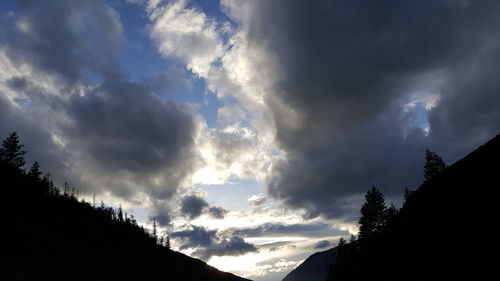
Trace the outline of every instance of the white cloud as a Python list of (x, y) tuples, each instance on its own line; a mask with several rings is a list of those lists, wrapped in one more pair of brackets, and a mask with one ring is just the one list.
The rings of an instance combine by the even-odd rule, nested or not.
[[(255, 178), (261, 183), (265, 182), (270, 164), (274, 157), (271, 152), (276, 149), (274, 142), (274, 130), (264, 101), (269, 79), (271, 75), (269, 68), (263, 69), (258, 66), (268, 62), (266, 56), (256, 47), (252, 47), (245, 41), (244, 30), (233, 29), (229, 22), (218, 22), (208, 17), (201, 11), (189, 6), (189, 1), (181, 0), (172, 2), (150, 1), (148, 7), (151, 22), (150, 35), (157, 43), (158, 49), (162, 55), (179, 59), (185, 64), (187, 68), (207, 82), (207, 86), (225, 104), (218, 111), (218, 128), (203, 128), (197, 139), (197, 146), (204, 163), (192, 178), (192, 184), (225, 184), (232, 178)], [(223, 39), (223, 35), (228, 36), (227, 43)]]
[(219, 35), (216, 22), (209, 19), (202, 13), (192, 8), (187, 7), (187, 0), (177, 0), (167, 4), (163, 3), (154, 3), (157, 1), (151, 1), (149, 7), (152, 24), (150, 33), (152, 38), (156, 40), (161, 54), (176, 57), (182, 60), (186, 63), (188, 69), (203, 77), (208, 75), (213, 63), (223, 55), (224, 48)]

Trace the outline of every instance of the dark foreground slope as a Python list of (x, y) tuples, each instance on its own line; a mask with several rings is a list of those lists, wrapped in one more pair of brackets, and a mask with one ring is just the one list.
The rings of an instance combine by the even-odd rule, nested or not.
[(133, 219), (104, 206), (94, 208), (91, 204), (80, 202), (69, 192), (65, 195), (46, 181), (36, 176), (30, 176), (21, 170), (11, 169), (0, 163), (3, 167), (0, 171), (0, 225), (0, 280), (52, 280), (121, 280), (176, 280), (193, 281), (200, 280), (241, 281), (246, 280), (225, 272), (221, 272), (201, 261), (171, 250), (161, 245), (146, 231), (137, 225)]
[(328, 270), (332, 264), (336, 261), (337, 257), (337, 249), (336, 247), (325, 251), (314, 253), (296, 268), (288, 274), (282, 281), (321, 281), (325, 280)]
[(64, 197), (50, 197), (39, 200), (12, 198), (1, 199), (10, 201), (7, 208), (1, 207), (2, 239), (0, 243), (0, 280), (187, 280), (245, 280), (230, 274), (221, 272), (201, 261), (157, 245), (154, 240), (139, 229), (132, 229), (123, 222), (111, 221), (90, 206)]
[(368, 239), (363, 239), (339, 248), (339, 262), (331, 269), (330, 280), (499, 280), (498, 270), (500, 266), (499, 244), (500, 168), (500, 135), (473, 152), (434, 177), (408, 196), (404, 205), (388, 224), (382, 233)]

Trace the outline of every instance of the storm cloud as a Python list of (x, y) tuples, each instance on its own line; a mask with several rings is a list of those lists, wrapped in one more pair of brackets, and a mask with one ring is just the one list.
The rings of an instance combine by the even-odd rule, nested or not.
[(207, 212), (212, 218), (219, 219), (223, 219), (226, 215), (228, 212), (229, 211), (221, 207), (215, 206), (208, 208)]
[(254, 252), (258, 251), (257, 247), (250, 243), (244, 241), (244, 239), (238, 236), (233, 236), (229, 239), (223, 239), (222, 241), (213, 244), (209, 247), (196, 250), (193, 254), (201, 258), (202, 259), (206, 260), (213, 256), (238, 256), (243, 255), (250, 252)]
[[(16, 122), (10, 122), (4, 117), (0, 122), (0, 130), (3, 134), (16, 129), (27, 143), (29, 157), (40, 162), (42, 167), (82, 190), (96, 193), (109, 192), (123, 198), (129, 198), (141, 192), (160, 200), (172, 197), (197, 166), (198, 157), (194, 145), (194, 138), (199, 129), (194, 112), (189, 107), (162, 100), (152, 91), (150, 86), (128, 80), (126, 71), (121, 68), (119, 58), (124, 42), (120, 18), (114, 9), (101, 0), (84, 1), (20, 1), (21, 11), (10, 18), (9, 28), (2, 43), (2, 81), (0, 102), (5, 109), (1, 114), (8, 113)], [(26, 117), (39, 118), (36, 122)], [(180, 79), (177, 72), (174, 79)]]
[(191, 225), (190, 228), (185, 230), (171, 233), (169, 237), (178, 238), (181, 240), (180, 250), (191, 248), (196, 250), (192, 254), (204, 260), (208, 260), (213, 256), (237, 256), (246, 254), (246, 253), (258, 251), (256, 246), (247, 242), (242, 238), (236, 235), (228, 237), (220, 236), (216, 230), (207, 230), (206, 228), (199, 226)]
[(500, 40), (498, 35), (500, 3), (486, 1), (420, 1), (416, 2), (386, 1), (382, 3), (367, 1), (256, 1), (243, 3), (233, 0), (224, 0), (222, 5), (240, 26), (245, 39), (253, 46), (261, 46), (267, 58), (260, 69), (273, 70), (262, 84), (268, 84), (266, 103), (273, 117), (276, 133), (276, 142), (285, 155), (274, 164), (268, 184), (269, 193), (294, 208), (306, 210), (309, 217), (323, 216), (348, 220), (354, 220), (360, 197), (373, 183), (389, 196), (400, 196), (404, 187), (413, 188), (420, 184), (424, 150), (427, 145), (451, 162), (493, 136), (500, 130), (499, 117), (500, 86), (497, 81)]
[(191, 219), (193, 219), (200, 216), (205, 208), (209, 205), (203, 198), (199, 197), (196, 195), (188, 195), (183, 198), (181, 202), (181, 212), (185, 215), (186, 215)]
[(215, 219), (223, 219), (228, 212), (228, 210), (218, 206), (211, 206), (201, 195), (197, 194), (189, 194), (191, 195), (186, 195), (181, 199), (180, 206), (180, 211), (182, 215), (186, 216), (190, 219), (194, 219), (202, 215), (202, 214), (206, 214), (211, 217)]

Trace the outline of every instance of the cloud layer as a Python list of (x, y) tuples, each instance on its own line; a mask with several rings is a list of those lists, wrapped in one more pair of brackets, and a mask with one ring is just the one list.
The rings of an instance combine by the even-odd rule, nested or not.
[(302, 1), (257, 1), (245, 2), (225, 0), (222, 6), (240, 26), (240, 34), (250, 46), (259, 46), (267, 59), (260, 69), (273, 69), (272, 73), (262, 83), (266, 88), (265, 103), (273, 118), (277, 144), (284, 154), (274, 165), (268, 187), (269, 193), (292, 207), (305, 209), (311, 217), (322, 215), (329, 217), (352, 219), (353, 212), (359, 205), (355, 198), (374, 183), (389, 195), (400, 194), (405, 187), (413, 188), (419, 183), (424, 147), (428, 146), (442, 154), (447, 159), (454, 160), (497, 133), (500, 127), (494, 120), (499, 118), (498, 101), (499, 85), (493, 77), (499, 72), (498, 61), (499, 38), (498, 33), (500, 4), (490, 2), (464, 1), (420, 1), (412, 3), (389, 1), (374, 4), (368, 1), (317, 1), (313, 4)]
[[(145, 12), (149, 25), (142, 26), (161, 56), (174, 65), (161, 72), (148, 73), (138, 80), (131, 80), (122, 64), (123, 49), (127, 46), (120, 14), (104, 0), (76, 1), (48, 1), (19, 1), (19, 11), (8, 13), (0, 30), (0, 134), (4, 136), (14, 129), (19, 132), (29, 151), (29, 161), (37, 160), (60, 181), (67, 180), (84, 192), (106, 194), (149, 209), (149, 217), (170, 228), (177, 217), (187, 218), (187, 223), (209, 221), (226, 226), (247, 216), (254, 218), (246, 227), (233, 225), (215, 230), (200, 226), (172, 232), (171, 237), (178, 240), (180, 248), (203, 258), (256, 254), (258, 249), (251, 239), (280, 239), (284, 237), (315, 238), (301, 244), (302, 249), (324, 248), (337, 237), (349, 233), (335, 228), (343, 222), (355, 222), (366, 190), (374, 183), (390, 198), (401, 197), (403, 189), (419, 185), (426, 146), (439, 153), (450, 163), (500, 131), (500, 54), (500, 5), (493, 1), (425, 0), (411, 3), (392, 0), (376, 4), (369, 1), (222, 0), (219, 17), (208, 16), (199, 3), (186, 0), (160, 1), (134, 0)], [(265, 187), (266, 194), (250, 197), (251, 208), (238, 214), (208, 203), (204, 196), (182, 189), (200, 184), (224, 184), (241, 179), (256, 180)], [(194, 104), (180, 104), (168, 99), (177, 88), (192, 92), (200, 80), (208, 95), (214, 95), (219, 103), (216, 124), (210, 128)], [(287, 221), (281, 208), (305, 211), (305, 221)], [(270, 211), (268, 194), (284, 205)], [(316, 217), (334, 219), (324, 223), (308, 220)], [(289, 268), (288, 261), (276, 264), (277, 268)], [(274, 220), (278, 213), (282, 221)]]
[(201, 127), (199, 119), (190, 107), (161, 100), (147, 85), (127, 80), (125, 71), (120, 67), (119, 59), (124, 42), (122, 26), (118, 13), (102, 0), (86, 1), (51, 1), (42, 3), (38, 1), (21, 1), (21, 13), (9, 17), (9, 25), (0, 52), (2, 63), (0, 75), (0, 106), (4, 107), (1, 113), (0, 132), (4, 135), (13, 130), (18, 130), (30, 153), (29, 157), (40, 162), (44, 168), (56, 175), (56, 179), (64, 179), (85, 192), (102, 193), (109, 192), (118, 197), (127, 198), (143, 193), (157, 200), (171, 198), (196, 169), (199, 158), (195, 145), (195, 139)]
[(250, 252), (254, 252), (258, 251), (257, 247), (253, 244), (245, 241), (240, 236), (234, 235), (227, 237), (219, 235), (217, 230), (208, 230), (204, 227), (191, 225), (188, 229), (171, 233), (170, 237), (175, 238), (179, 238), (181, 241), (180, 249), (193, 249), (192, 254), (204, 260), (208, 260), (213, 256), (239, 256)]

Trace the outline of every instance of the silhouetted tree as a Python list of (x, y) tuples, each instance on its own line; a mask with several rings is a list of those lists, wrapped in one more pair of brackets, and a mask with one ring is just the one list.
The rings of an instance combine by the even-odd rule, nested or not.
[(124, 220), (122, 208), (120, 203), (118, 213), (117, 217), (118, 215), (118, 220), (121, 222), (125, 221)]
[(373, 185), (372, 188), (366, 193), (365, 198), (365, 202), (361, 209), (361, 216), (358, 222), (359, 222), (360, 226), (359, 237), (363, 239), (372, 235), (380, 232), (384, 229), (386, 222), (387, 214), (386, 210), (387, 210), (384, 197), (382, 193)]
[(12, 132), (2, 143), (2, 147), (0, 149), (0, 160), (1, 164), (11, 169), (17, 170), (21, 170), (25, 163), (24, 155), (27, 151), (22, 150), (23, 144), (21, 144), (18, 136), (16, 132)]
[(345, 238), (343, 237), (342, 237), (339, 239), (338, 246), (342, 246), (347, 244), (347, 242)]
[(63, 196), (68, 197), (69, 197), (69, 185), (66, 181), (63, 185)]
[(392, 220), (397, 213), (398, 213), (398, 210), (392, 203), (391, 206), (386, 209), (386, 214), (385, 223), (386, 223)]
[(426, 150), (424, 169), (424, 182), (426, 182), (433, 177), (438, 174), (447, 167), (447, 166), (442, 158), (437, 154), (427, 149)]
[(42, 172), (40, 171), (40, 167), (38, 163), (39, 162), (34, 162), (29, 171), (28, 174), (29, 177), (35, 180), (40, 180), (41, 178)]
[(157, 227), (156, 220), (157, 219), (153, 218), (153, 234), (152, 232), (153, 237), (155, 240), (156, 242), (157, 238)]
[(165, 245), (166, 248), (171, 249), (171, 245), (169, 235), (167, 235)]

